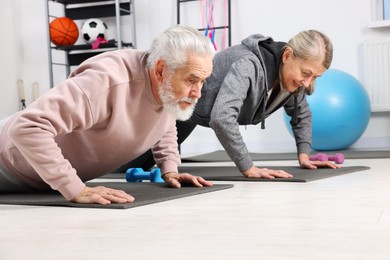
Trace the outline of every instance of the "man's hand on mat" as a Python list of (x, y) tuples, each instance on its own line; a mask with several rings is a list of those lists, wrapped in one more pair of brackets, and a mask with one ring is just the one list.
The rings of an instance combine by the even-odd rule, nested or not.
[(209, 186), (213, 186), (212, 182), (207, 181), (201, 177), (199, 176), (195, 176), (188, 173), (179, 173), (171, 172), (169, 173), (164, 173), (162, 177), (167, 185), (171, 187), (177, 188), (181, 188), (182, 184), (189, 185), (189, 184), (197, 187)]
[(304, 154), (303, 153), (299, 155), (299, 163), (301, 168), (311, 169), (324, 168), (328, 168), (337, 169), (341, 167), (340, 165), (335, 164), (330, 161), (320, 161), (318, 160), (314, 161), (310, 161), (309, 156), (310, 155)]
[(294, 176), (282, 170), (275, 170), (264, 168), (259, 168), (255, 166), (252, 166), (250, 169), (244, 172), (243, 173), (244, 176), (248, 178), (263, 178), (274, 179), (275, 177), (282, 178), (291, 178)]
[(91, 187), (86, 186), (72, 201), (78, 203), (95, 203), (103, 205), (114, 203), (128, 203), (134, 201), (134, 197), (128, 194), (123, 191), (104, 187), (103, 186)]

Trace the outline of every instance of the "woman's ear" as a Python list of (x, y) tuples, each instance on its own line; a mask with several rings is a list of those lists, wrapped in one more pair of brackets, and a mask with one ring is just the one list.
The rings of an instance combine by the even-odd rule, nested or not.
[(293, 55), (293, 51), (291, 47), (286, 47), (286, 48), (283, 53), (282, 58), (282, 60), (283, 64), (287, 62), (292, 56)]

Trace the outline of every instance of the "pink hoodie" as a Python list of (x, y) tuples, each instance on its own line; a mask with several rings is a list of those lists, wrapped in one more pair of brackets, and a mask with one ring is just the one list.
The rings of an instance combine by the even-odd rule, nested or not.
[(26, 184), (41, 189), (48, 189), (47, 183), (52, 189), (59, 191), (66, 199), (71, 200), (85, 187), (84, 182), (105, 174), (132, 160), (152, 148), (156, 162), (163, 172), (176, 172), (181, 160), (178, 151), (175, 117), (158, 104), (153, 95), (146, 63), (145, 52), (128, 49), (124, 49), (95, 56), (78, 66), (68, 79), (48, 91), (24, 110), (9, 117), (0, 132), (0, 164), (4, 166), (16, 177)]

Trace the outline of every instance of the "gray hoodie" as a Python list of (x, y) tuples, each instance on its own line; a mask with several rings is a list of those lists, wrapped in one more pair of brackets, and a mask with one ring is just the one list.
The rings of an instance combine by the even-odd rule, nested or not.
[(262, 122), (264, 127), (264, 119), (283, 105), (286, 113), (293, 117), (292, 126), (297, 147), (298, 153), (305, 153), (309, 154), (311, 142), (311, 112), (304, 93), (300, 92), (297, 96), (291, 94), (279, 101), (274, 108), (266, 113), (266, 105), (269, 91), (278, 78), (280, 64), (283, 52), (286, 46), (285, 42), (275, 42), (272, 38), (263, 36), (259, 34), (254, 34), (243, 40), (241, 44), (230, 47), (216, 54), (213, 61), (213, 73), (206, 81), (202, 89), (202, 95), (194, 111), (191, 121), (202, 126), (211, 127), (215, 132), (217, 137), (228, 154), (242, 173), (254, 165), (239, 129), (239, 125), (255, 125)]

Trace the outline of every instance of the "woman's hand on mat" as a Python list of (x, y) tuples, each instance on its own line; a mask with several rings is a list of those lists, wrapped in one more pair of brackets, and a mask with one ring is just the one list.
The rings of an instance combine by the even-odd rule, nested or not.
[(299, 163), (301, 168), (311, 169), (324, 168), (328, 168), (337, 169), (341, 167), (340, 165), (335, 164), (330, 161), (322, 161), (316, 160), (312, 161), (309, 159), (309, 155), (302, 153), (299, 156)]
[(274, 170), (266, 168), (259, 168), (255, 166), (252, 166), (250, 169), (244, 172), (243, 173), (244, 176), (248, 178), (263, 178), (274, 179), (275, 177), (282, 178), (291, 178), (294, 176), (282, 170)]
[(134, 197), (128, 194), (123, 191), (104, 187), (105, 186), (90, 187), (86, 186), (72, 201), (78, 203), (95, 203), (103, 205), (114, 203), (128, 203), (134, 201)]
[(206, 180), (199, 176), (195, 176), (188, 173), (179, 173), (171, 172), (169, 173), (164, 173), (162, 177), (167, 185), (171, 187), (177, 188), (181, 188), (182, 184), (188, 185), (192, 185), (198, 187), (209, 186), (213, 186), (212, 182)]

